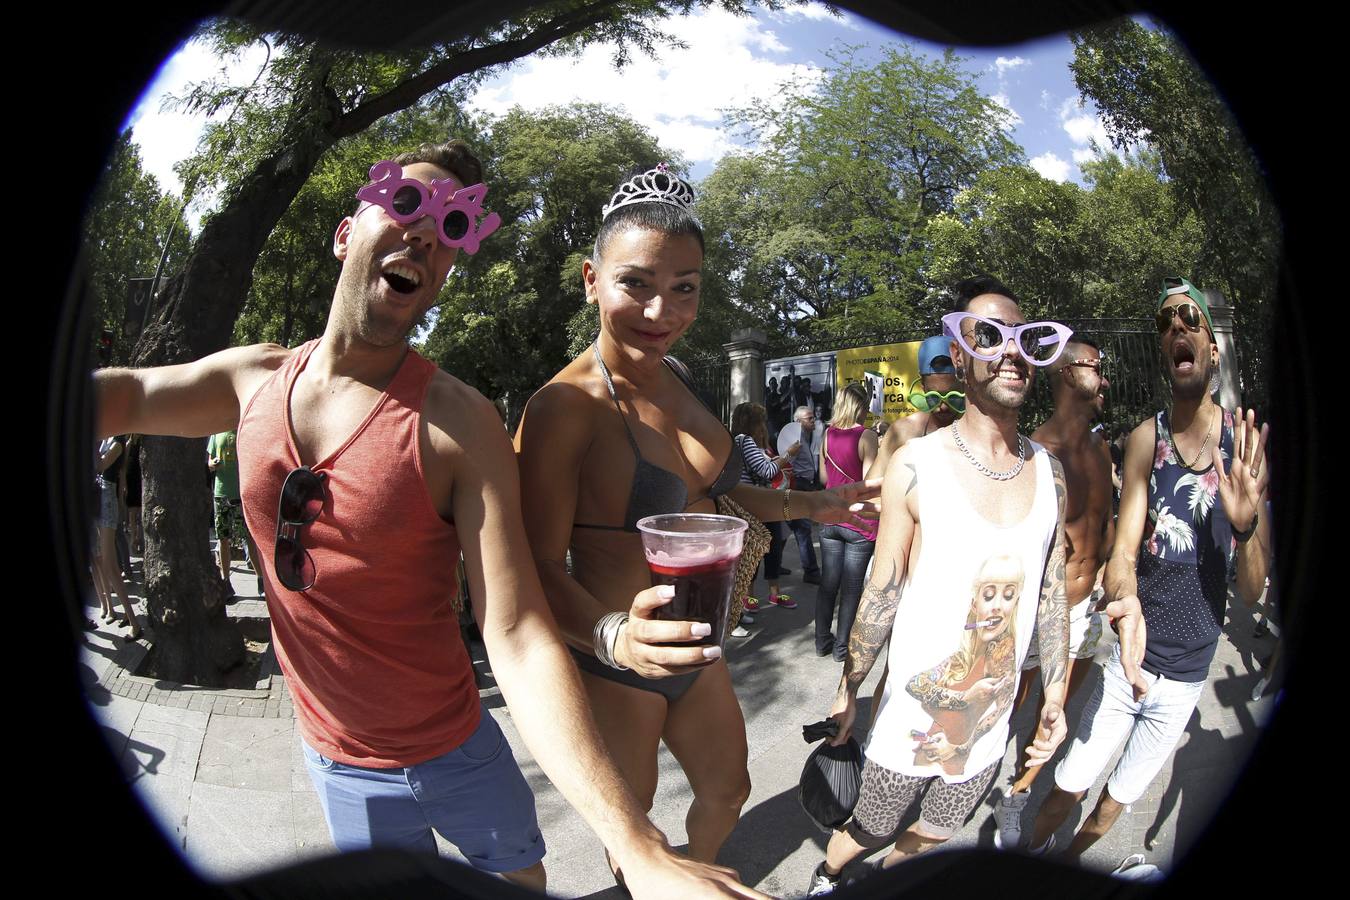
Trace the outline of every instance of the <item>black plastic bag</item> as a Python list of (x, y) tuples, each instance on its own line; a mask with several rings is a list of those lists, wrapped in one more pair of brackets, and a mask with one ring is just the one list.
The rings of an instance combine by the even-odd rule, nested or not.
[(824, 831), (832, 831), (843, 825), (849, 818), (858, 800), (863, 762), (862, 750), (857, 741), (851, 737), (843, 744), (835, 747), (825, 741), (810, 754), (803, 769), (799, 783), (799, 800), (807, 815)]

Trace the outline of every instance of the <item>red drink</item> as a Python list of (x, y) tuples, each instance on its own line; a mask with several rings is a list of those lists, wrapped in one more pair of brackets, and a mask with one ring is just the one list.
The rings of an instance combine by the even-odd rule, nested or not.
[(705, 622), (711, 626), (712, 632), (710, 636), (699, 641), (674, 643), (669, 646), (721, 646), (725, 635), (730, 609), (730, 603), (739, 555), (708, 562), (701, 559), (682, 566), (679, 559), (664, 560), (660, 563), (649, 561), (653, 585), (674, 585), (676, 595), (670, 602), (654, 611), (655, 619)]

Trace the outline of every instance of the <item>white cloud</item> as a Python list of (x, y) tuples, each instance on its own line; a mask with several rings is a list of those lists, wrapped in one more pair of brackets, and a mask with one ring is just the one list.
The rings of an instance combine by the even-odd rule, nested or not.
[(1040, 93), (1040, 107), (1045, 110), (1049, 110), (1052, 99), (1051, 93), (1047, 89), (1042, 89)]
[(474, 109), (500, 116), (517, 104), (529, 110), (579, 101), (624, 107), (634, 120), (651, 129), (663, 145), (680, 152), (692, 163), (713, 162), (734, 146), (722, 129), (722, 109), (747, 104), (752, 98), (776, 96), (783, 81), (796, 77), (812, 84), (823, 74), (814, 66), (776, 61), (789, 50), (772, 30), (764, 29), (755, 18), (734, 16), (721, 10), (712, 10), (667, 22), (667, 27), (689, 45), (685, 50), (662, 48), (656, 60), (637, 55), (621, 72), (611, 66), (613, 48), (604, 44), (588, 48), (578, 57), (533, 57), (481, 87), (469, 101)]
[(1006, 93), (998, 92), (992, 95), (990, 99), (1007, 113), (1006, 126), (1006, 130), (1010, 131), (1023, 121), (1022, 116), (1012, 107), (1009, 99)]
[(840, 9), (842, 16), (834, 16), (824, 5), (817, 3), (808, 3), (773, 12), (768, 13), (769, 17), (782, 21), (789, 21), (793, 19), (805, 19), (813, 21), (823, 21), (830, 22), (847, 29), (857, 31), (860, 27), (848, 11)]
[(1033, 158), (1029, 162), (1030, 166), (1043, 177), (1058, 182), (1068, 181), (1070, 168), (1069, 163), (1052, 152), (1047, 152)]
[[(143, 169), (156, 177), (162, 189), (180, 193), (182, 189), (181, 181), (173, 170), (173, 165), (194, 153), (208, 119), (204, 115), (161, 110), (167, 96), (185, 94), (187, 85), (221, 75), (232, 84), (243, 85), (251, 84), (267, 57), (266, 50), (260, 46), (249, 48), (235, 58), (221, 59), (204, 43), (193, 41), (185, 44), (161, 66), (154, 79), (145, 89), (123, 126), (133, 128), (132, 138), (140, 151)], [(233, 110), (232, 106), (216, 114), (214, 120), (225, 120)]]
[(1000, 56), (994, 62), (1000, 82), (1005, 77), (1008, 72), (1023, 66), (1030, 65), (1030, 61), (1024, 58), (1017, 56), (1011, 58)]
[(1062, 102), (1058, 110), (1058, 116), (1062, 128), (1074, 145), (1072, 156), (1075, 162), (1080, 164), (1093, 159), (1097, 156), (1094, 146), (1102, 151), (1110, 149), (1111, 145), (1103, 122), (1077, 98), (1071, 97)]

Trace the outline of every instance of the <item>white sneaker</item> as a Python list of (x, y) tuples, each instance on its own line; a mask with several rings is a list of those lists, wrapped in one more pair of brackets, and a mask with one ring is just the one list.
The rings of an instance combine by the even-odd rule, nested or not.
[(731, 632), (731, 636), (741, 638), (746, 637), (751, 633), (739, 623)]
[(806, 896), (810, 897), (823, 896), (831, 893), (840, 885), (840, 875), (830, 876), (824, 870), (824, 861), (813, 871)]

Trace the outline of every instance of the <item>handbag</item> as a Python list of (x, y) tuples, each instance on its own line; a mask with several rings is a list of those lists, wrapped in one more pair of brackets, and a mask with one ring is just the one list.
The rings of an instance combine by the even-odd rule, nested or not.
[(728, 617), (727, 634), (736, 627), (745, 609), (744, 602), (749, 594), (761, 561), (768, 551), (771, 537), (766, 527), (760, 520), (724, 493), (715, 499), (718, 514), (742, 519), (748, 526), (743, 543), (742, 552), (737, 563), (730, 613)]

